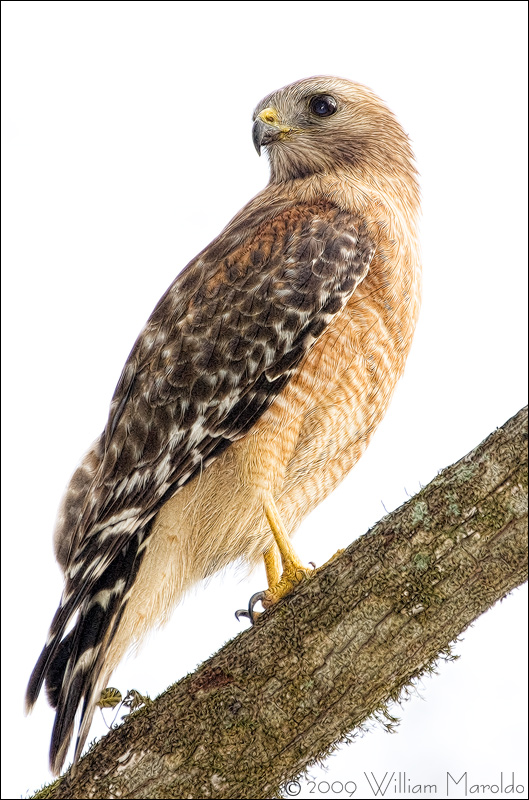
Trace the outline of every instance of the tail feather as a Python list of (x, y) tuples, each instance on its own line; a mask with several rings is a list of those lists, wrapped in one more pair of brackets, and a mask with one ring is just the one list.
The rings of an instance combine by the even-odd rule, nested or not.
[(62, 639), (62, 635), (68, 623), (68, 619), (62, 614), (63, 608), (61, 604), (54, 616), (50, 628), (48, 639), (30, 676), (26, 693), (26, 713), (30, 711), (38, 698), (44, 681), (46, 681), (48, 698), (52, 707), (56, 707), (58, 695), (57, 685), (68, 659), (71, 650), (72, 632)]
[[(57, 710), (50, 746), (50, 768), (57, 775), (64, 762), (73, 735), (76, 714), (82, 702), (81, 719), (74, 760), (78, 760), (86, 740), (100, 693), (109, 677), (109, 668), (105, 660), (110, 645), (116, 633), (127, 603), (130, 588), (135, 578), (145, 551), (141, 546), (152, 525), (151, 521), (126, 541), (119, 542), (119, 549), (104, 571), (96, 571), (97, 578), (81, 598), (78, 594), (65, 595), (67, 601), (57, 611), (51, 626), (49, 637), (30, 678), (25, 699), (29, 710), (36, 700), (44, 682), (49, 702)], [(64, 636), (64, 631), (75, 615), (78, 615), (73, 628)]]
[(71, 631), (64, 639), (59, 642), (55, 653), (49, 664), (46, 674), (46, 693), (48, 701), (53, 708), (57, 708), (63, 678), (73, 646), (73, 637), (74, 631)]

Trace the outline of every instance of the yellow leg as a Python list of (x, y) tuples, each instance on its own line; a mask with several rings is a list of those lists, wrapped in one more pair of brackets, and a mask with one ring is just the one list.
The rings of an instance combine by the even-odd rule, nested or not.
[(241, 609), (236, 612), (237, 619), (244, 617), (248, 618), (254, 623), (261, 614), (253, 609), (257, 602), (261, 602), (265, 610), (290, 593), (297, 584), (314, 573), (314, 570), (305, 568), (297, 557), (273, 499), (269, 498), (264, 505), (264, 511), (274, 537), (274, 543), (263, 553), (268, 585), (268, 589), (263, 592), (257, 592), (250, 598), (248, 609)]
[(281, 566), (280, 555), (276, 544), (274, 542), (267, 551), (265, 551), (263, 555), (265, 566), (268, 586), (272, 586), (279, 582), (281, 575)]
[[(269, 497), (264, 506), (264, 511), (274, 537), (277, 548), (273, 546), (266, 551), (264, 557), (269, 587), (260, 598), (265, 609), (276, 603), (280, 599), (290, 593), (295, 585), (311, 574), (312, 570), (305, 568), (296, 554), (273, 499)], [(277, 559), (276, 548), (279, 552), (282, 565), (282, 575), (279, 574), (279, 564)]]
[(292, 546), (290, 538), (283, 524), (273, 498), (269, 498), (264, 506), (264, 510), (280, 554), (283, 568), (283, 572), (288, 571), (294, 571), (297, 569), (304, 569), (295, 552)]
[[(260, 612), (255, 611), (255, 606), (260, 600), (265, 610), (290, 593), (298, 583), (315, 574), (316, 569), (308, 569), (303, 566), (295, 552), (288, 534), (284, 526), (274, 500), (270, 496), (264, 504), (264, 511), (275, 541), (263, 554), (268, 585), (268, 589), (254, 594), (249, 600), (248, 610), (244, 609), (238, 610), (235, 614), (238, 620), (242, 617), (249, 618), (253, 624), (261, 616)], [(344, 551), (338, 551), (334, 558)]]

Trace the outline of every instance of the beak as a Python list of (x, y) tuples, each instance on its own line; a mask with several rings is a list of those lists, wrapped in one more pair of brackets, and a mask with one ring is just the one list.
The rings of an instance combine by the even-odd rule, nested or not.
[(261, 153), (261, 147), (283, 138), (291, 129), (286, 126), (281, 125), (277, 111), (272, 108), (267, 108), (259, 113), (254, 122), (252, 130), (252, 136), (253, 144), (259, 156)]

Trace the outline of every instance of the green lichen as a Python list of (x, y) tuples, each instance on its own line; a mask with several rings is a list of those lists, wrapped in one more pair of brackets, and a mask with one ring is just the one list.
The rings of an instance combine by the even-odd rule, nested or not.
[(418, 553), (413, 557), (412, 562), (417, 570), (422, 571), (427, 570), (430, 564), (431, 560), (431, 556), (427, 554)]
[(462, 463), (451, 468), (450, 467), (451, 475), (451, 482), (460, 485), (467, 482), (473, 478), (478, 467), (477, 463), (462, 462)]
[(453, 492), (448, 492), (446, 496), (446, 500), (447, 504), (449, 510), (452, 515), (457, 517), (461, 516), (461, 511), (458, 500), (458, 496)]
[(425, 527), (429, 527), (425, 523), (428, 517), (429, 510), (426, 501), (422, 500), (418, 500), (414, 505), (411, 514), (411, 519), (410, 519), (412, 528), (416, 527), (417, 525), (421, 523), (425, 524)]

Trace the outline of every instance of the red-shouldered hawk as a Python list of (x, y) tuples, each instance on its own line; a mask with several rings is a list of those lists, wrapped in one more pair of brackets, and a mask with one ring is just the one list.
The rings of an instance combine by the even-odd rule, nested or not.
[(44, 648), (31, 677), (27, 693), (28, 709), (34, 704), (44, 681), (56, 716), (49, 758), (54, 773), (62, 767), (72, 734), (76, 711), (83, 703), (75, 759), (82, 751), (100, 693), (123, 654), (153, 627), (165, 621), (188, 587), (242, 556), (251, 564), (264, 555), (269, 588), (257, 596), (266, 608), (289, 591), (305, 572), (289, 541), (304, 517), (337, 486), (361, 455), (387, 407), (407, 357), (420, 305), (420, 271), (416, 231), (419, 198), (412, 153), (406, 136), (395, 117), (371, 91), (344, 79), (320, 77), (304, 79), (267, 96), (254, 111), (253, 140), (258, 152), (266, 146), (271, 168), (270, 182), (178, 276), (158, 304), (130, 353), (112, 399), (108, 423), (74, 474), (61, 506), (55, 536), (55, 554), (65, 574), (65, 588)]

